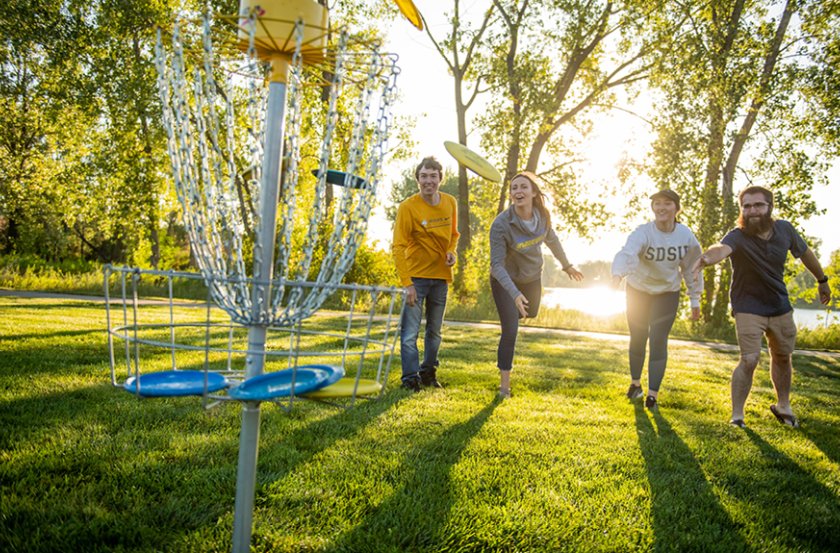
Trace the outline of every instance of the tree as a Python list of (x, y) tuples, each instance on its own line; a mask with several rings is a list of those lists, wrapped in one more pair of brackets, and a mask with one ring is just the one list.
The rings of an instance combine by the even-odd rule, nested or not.
[[(449, 34), (441, 40), (435, 38), (424, 18), (424, 28), (429, 38), (440, 55), (446, 63), (453, 78), (458, 139), (459, 144), (467, 146), (468, 130), (467, 114), (481, 91), (482, 74), (476, 74), (474, 61), (483, 42), (485, 33), (493, 19), (493, 9), (488, 9), (475, 27), (470, 26), (460, 15), (460, 0), (454, 0), (451, 13), (448, 17), (450, 28)], [(458, 184), (458, 207), (459, 219), (458, 223), (460, 236), (458, 247), (458, 255), (465, 263), (467, 258), (464, 254), (470, 247), (472, 239), (470, 224), (471, 218), (470, 196), (467, 170), (463, 165), (459, 165)]]
[[(158, 266), (162, 257), (173, 261), (179, 256), (160, 251), (165, 244), (174, 247), (184, 239), (173, 213), (180, 211), (171, 193), (171, 174), (157, 90), (154, 51), (156, 28), (170, 29), (176, 18), (198, 14), (206, 8), (206, 2), (165, 0), (95, 0), (91, 2), (64, 0), (58, 2), (9, 0), (0, 7), (0, 110), (0, 253), (30, 253), (54, 259), (79, 256), (106, 262), (128, 262), (144, 266)], [(370, 10), (345, 2), (336, 21), (373, 21)], [(209, 8), (219, 14), (236, 14), (240, 4), (231, 0), (213, 0)], [(405, 138), (404, 124), (392, 124), (393, 134)], [(307, 99), (314, 107), (320, 100), (321, 87)], [(351, 130), (340, 128), (336, 140), (346, 140)], [(357, 32), (374, 36), (373, 23)], [(320, 116), (318, 107), (304, 110), (314, 118)], [(391, 155), (404, 155), (404, 148), (399, 147)], [(347, 153), (340, 148), (334, 148), (338, 156)], [(352, 118), (340, 117), (343, 125)]]
[[(590, 124), (588, 117), (598, 110), (610, 109), (615, 106), (614, 88), (628, 86), (645, 78), (648, 67), (643, 60), (643, 54), (649, 46), (646, 40), (638, 40), (637, 19), (646, 15), (634, 2), (597, 2), (521, 0), (511, 2), (493, 1), (503, 23), (502, 30), (491, 35), (492, 56), (488, 58), (488, 79), (495, 93), (486, 116), (480, 120), (487, 144), (499, 137), (509, 137), (502, 149), (505, 160), (505, 183), (521, 168), (537, 172), (547, 184), (566, 222), (586, 236), (590, 222), (604, 218), (603, 205), (583, 201), (582, 185), (576, 178), (574, 166), (581, 156), (575, 149), (573, 134), (585, 135)], [(503, 185), (498, 192), (498, 211), (503, 209), (508, 195)], [(552, 161), (547, 165), (540, 162), (547, 153)]]
[(0, 56), (4, 77), (0, 91), (7, 115), (3, 120), (0, 162), (0, 208), (8, 220), (3, 248), (7, 251), (29, 252), (52, 258), (80, 255), (108, 262), (124, 261), (141, 239), (152, 239), (152, 264), (157, 264), (160, 195), (169, 182), (160, 168), (166, 159), (158, 115), (152, 56), (155, 24), (169, 22), (183, 2), (128, 2), (124, 0), (41, 2), (10, 1), (2, 7), (3, 45)]
[[(743, 0), (712, 0), (669, 4), (658, 19), (650, 20), (654, 30), (663, 22), (680, 30), (654, 54), (655, 69), (651, 81), (664, 100), (655, 124), (659, 136), (654, 146), (651, 174), (661, 187), (673, 187), (683, 194), (686, 220), (697, 225), (698, 238), (705, 247), (719, 240), (734, 224), (738, 209), (734, 202), (736, 180), (765, 185), (775, 190), (776, 215), (796, 220), (817, 212), (808, 191), (825, 172), (816, 160), (814, 144), (803, 142), (796, 131), (801, 125), (803, 79), (813, 61), (807, 54), (800, 29), (789, 24), (807, 2), (788, 0), (771, 5)], [(706, 270), (703, 318), (715, 327), (727, 324), (729, 265), (723, 264)]]

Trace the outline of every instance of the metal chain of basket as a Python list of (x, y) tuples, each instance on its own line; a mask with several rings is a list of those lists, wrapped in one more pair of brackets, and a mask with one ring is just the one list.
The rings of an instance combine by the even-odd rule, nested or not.
[[(249, 32), (249, 48), (237, 59), (222, 62), (214, 53), (212, 17), (202, 18), (201, 61), (188, 73), (188, 41), (179, 25), (174, 27), (170, 54), (159, 37), (156, 54), (163, 119), (176, 190), (195, 257), (214, 300), (238, 324), (287, 326), (314, 314), (351, 267), (366, 230), (377, 187), (390, 123), (390, 110), (396, 96), (396, 58), (382, 53), (375, 46), (361, 56), (345, 31), (340, 34), (331, 56), (329, 97), (320, 138), (319, 165), (311, 205), (298, 201), (305, 191), (300, 190), (301, 130), (304, 113), (304, 92), (310, 80), (322, 77), (323, 68), (310, 68), (301, 63), (302, 22), (295, 25), (296, 48), (289, 67), (282, 160), (283, 164), (276, 247), (269, 253), (261, 242), (260, 170), (265, 149), (266, 64), (258, 59), (253, 45), (257, 19), (252, 13), (239, 23)], [(339, 102), (350, 80), (355, 89), (351, 138), (341, 171), (364, 178), (364, 188), (341, 187), (329, 225), (325, 225), (326, 174), (340, 156), (332, 152), (339, 120)], [(247, 264), (248, 244), (255, 259), (275, 262), (275, 281), (270, 286), (271, 302), (263, 303), (266, 298), (253, 295)], [(284, 285), (288, 281), (308, 281), (317, 256), (321, 264), (311, 287)], [(323, 256), (314, 255), (319, 244), (324, 248)], [(361, 72), (364, 77), (351, 79), (347, 76)], [(254, 305), (269, 305), (268, 309), (253, 309)], [(320, 236), (323, 228), (329, 229), (329, 236)], [(220, 80), (217, 75), (228, 75), (227, 81)], [(269, 287), (258, 286), (258, 294)], [(305, 207), (310, 213), (298, 213)]]

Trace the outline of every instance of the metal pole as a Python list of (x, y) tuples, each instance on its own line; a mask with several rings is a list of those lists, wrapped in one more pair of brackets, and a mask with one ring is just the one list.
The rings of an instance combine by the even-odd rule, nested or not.
[[(270, 306), (271, 281), (273, 277), (276, 219), (281, 166), (286, 88), (285, 83), (272, 81), (269, 86), (269, 94), (266, 115), (266, 137), (260, 194), (261, 220), (257, 241), (261, 246), (260, 252), (255, 249), (252, 300), (254, 321), (264, 321), (260, 314), (268, 314)], [(237, 477), (232, 550), (236, 553), (248, 553), (250, 549), (256, 480), (260, 418), (260, 402), (243, 403)], [(249, 327), (245, 374), (246, 379), (263, 374), (265, 343), (267, 326), (256, 323)]]

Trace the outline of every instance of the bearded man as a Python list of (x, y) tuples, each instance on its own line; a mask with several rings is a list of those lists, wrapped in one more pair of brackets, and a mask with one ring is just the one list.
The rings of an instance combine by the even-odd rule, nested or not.
[(733, 273), (730, 295), (741, 359), (732, 374), (731, 385), (732, 414), (730, 424), (745, 428), (744, 409), (752, 384), (754, 372), (759, 362), (762, 336), (766, 336), (770, 357), (770, 373), (778, 401), (768, 408), (779, 422), (795, 428), (800, 425), (790, 406), (790, 395), (792, 375), (792, 355), (797, 331), (793, 317), (793, 310), (784, 280), (784, 269), (788, 252), (801, 261), (817, 280), (820, 301), (827, 305), (832, 297), (827, 278), (816, 256), (789, 222), (772, 218), (773, 196), (770, 190), (759, 186), (750, 186), (739, 194), (740, 212), (738, 227), (729, 232), (720, 243), (712, 246), (701, 255), (692, 268), (696, 276), (703, 267), (713, 265), (730, 256)]

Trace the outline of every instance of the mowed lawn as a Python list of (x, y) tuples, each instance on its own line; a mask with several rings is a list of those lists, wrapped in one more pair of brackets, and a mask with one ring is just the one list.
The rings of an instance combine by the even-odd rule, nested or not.
[[(315, 402), (298, 401), (290, 414), (270, 403), (263, 406), (253, 538), (254, 551), (840, 551), (840, 361), (824, 356), (795, 356), (794, 402), (803, 427), (797, 430), (780, 425), (767, 410), (774, 397), (764, 357), (747, 407), (747, 431), (728, 426), (729, 378), (738, 354), (700, 345), (672, 344), (658, 414), (626, 399), (626, 341), (554, 332), (523, 333), (517, 355), (512, 400), (497, 401), (496, 329), (452, 324), (445, 327), (439, 377), (447, 388), (412, 394), (398, 389), (398, 357), (384, 397), (345, 410)], [(110, 385), (104, 307), (90, 302), (2, 297), (0, 301), (0, 552), (73, 551), (230, 551), (241, 408), (233, 401), (205, 411), (199, 398), (139, 399)]]

